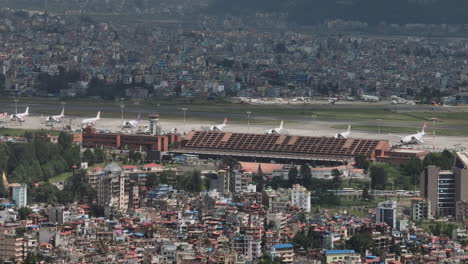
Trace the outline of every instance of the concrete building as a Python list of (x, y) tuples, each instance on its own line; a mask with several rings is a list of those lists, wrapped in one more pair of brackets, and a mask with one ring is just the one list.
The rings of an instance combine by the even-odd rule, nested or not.
[[(427, 199), (431, 204), (431, 213), (435, 216), (449, 216), (458, 218), (457, 213), (463, 214), (463, 202), (468, 201), (468, 192), (465, 191), (468, 189), (468, 152), (457, 152), (455, 158), (453, 170), (441, 170), (437, 167), (431, 166), (425, 169), (421, 175), (420, 187), (421, 191), (421, 197)], [(460, 210), (457, 210), (457, 203), (459, 206)]]
[(3, 260), (7, 260), (14, 259), (19, 260), (23, 258), (23, 238), (21, 237), (16, 237), (15, 233), (15, 229), (11, 230), (7, 229), (9, 230), (1, 230), (0, 235), (0, 259)]
[(64, 222), (64, 217), (65, 207), (63, 206), (56, 206), (48, 208), (48, 221), (53, 224), (57, 224), (62, 225)]
[(27, 185), (25, 184), (19, 184), (15, 183), (9, 185), (11, 189), (12, 199), (15, 201), (16, 205), (17, 208), (21, 208), (26, 206), (27, 204)]
[(245, 260), (254, 262), (258, 261), (261, 256), (262, 256), (261, 245), (261, 239), (256, 239), (252, 236), (250, 236), (246, 235), (246, 236), (237, 237), (232, 240), (232, 242), (231, 249), (235, 250), (237, 252), (241, 255), (242, 255)]
[(378, 204), (378, 206), (376, 214), (376, 222), (379, 223), (384, 222), (391, 226), (393, 228), (397, 227), (396, 226), (397, 218), (397, 203), (398, 202), (389, 200), (390, 201), (385, 201)]
[(294, 263), (294, 246), (291, 244), (276, 244), (275, 246), (274, 244), (270, 251), (271, 256), (273, 259), (277, 257), (281, 258), (281, 263)]
[(326, 262), (327, 264), (332, 263), (356, 263), (353, 261), (359, 261), (360, 259), (360, 255), (354, 252), (356, 251), (353, 250), (326, 250), (325, 253)]
[(249, 192), (249, 186), (252, 182), (252, 174), (251, 172), (247, 172), (235, 170), (231, 173), (229, 173), (229, 191), (235, 193), (245, 192)]
[(296, 184), (292, 186), (291, 193), (291, 202), (292, 206), (295, 206), (304, 210), (309, 213), (311, 209), (311, 194), (305, 187)]
[(435, 216), (455, 216), (455, 194), (456, 190), (455, 181), (455, 177), (453, 172), (449, 170), (441, 170), (438, 167), (430, 166), (423, 171), (420, 183), (421, 193), (421, 197), (428, 200), (431, 204), (431, 214)]
[(432, 219), (431, 210), (431, 202), (425, 199), (416, 197), (411, 199), (411, 214), (412, 220), (417, 221), (428, 219)]
[(120, 210), (124, 210), (128, 208), (128, 202), (129, 200), (128, 193), (125, 192), (125, 180), (124, 175), (122, 169), (115, 163), (109, 163), (104, 169), (105, 175), (97, 179), (97, 189), (98, 197), (97, 201), (99, 206), (110, 207), (114, 207)]

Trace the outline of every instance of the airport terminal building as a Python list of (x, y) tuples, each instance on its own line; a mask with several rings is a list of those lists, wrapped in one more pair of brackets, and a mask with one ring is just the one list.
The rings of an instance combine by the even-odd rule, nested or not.
[(103, 147), (119, 149), (124, 149), (142, 151), (152, 151), (167, 152), (170, 146), (175, 146), (183, 140), (179, 134), (171, 134), (154, 136), (150, 135), (125, 134), (113, 133), (97, 133), (95, 129), (91, 127), (88, 127), (82, 131), (82, 147), (86, 148)]
[(216, 159), (228, 156), (235, 158), (241, 161), (246, 161), (269, 162), (274, 161), (278, 163), (294, 163), (298, 164), (314, 162), (325, 164), (347, 163), (353, 160), (354, 156), (361, 154), (366, 156), (371, 160), (375, 160), (389, 150), (389, 142), (385, 140), (357, 139), (348, 138), (316, 137), (270, 134), (258, 134), (223, 132), (192, 131), (187, 134), (180, 148), (170, 150), (171, 153), (180, 154), (191, 154), (200, 156), (202, 158), (212, 158)]

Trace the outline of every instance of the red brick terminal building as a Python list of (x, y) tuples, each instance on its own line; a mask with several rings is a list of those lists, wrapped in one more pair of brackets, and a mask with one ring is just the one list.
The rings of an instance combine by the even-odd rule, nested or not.
[(136, 135), (112, 133), (97, 133), (95, 129), (91, 127), (86, 127), (82, 133), (82, 146), (86, 148), (103, 147), (133, 150), (140, 150), (144, 151), (153, 150), (164, 152), (168, 151), (170, 146), (176, 145), (182, 141), (181, 135), (175, 134), (162, 135), (158, 136), (144, 135)]

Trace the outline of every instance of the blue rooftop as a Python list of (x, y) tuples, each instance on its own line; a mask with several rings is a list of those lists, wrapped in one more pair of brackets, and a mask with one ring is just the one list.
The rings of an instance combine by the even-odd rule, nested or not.
[(143, 237), (145, 235), (142, 233), (134, 233), (134, 235), (139, 237)]
[(293, 248), (294, 246), (291, 244), (276, 244), (278, 245), (273, 245), (274, 248), (277, 249), (289, 248)]
[(356, 252), (353, 250), (326, 250), (325, 253), (326, 255), (341, 254), (351, 254)]

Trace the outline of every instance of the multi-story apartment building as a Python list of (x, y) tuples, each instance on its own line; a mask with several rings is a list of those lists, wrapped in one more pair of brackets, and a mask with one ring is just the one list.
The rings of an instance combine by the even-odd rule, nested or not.
[(309, 213), (311, 209), (311, 194), (305, 187), (296, 184), (292, 186), (291, 193), (291, 202), (292, 206), (295, 206), (304, 210)]
[(416, 221), (433, 218), (432, 217), (431, 212), (431, 205), (430, 201), (427, 200), (422, 198), (416, 197), (411, 199), (411, 214), (412, 220)]
[(235, 250), (241, 255), (242, 255), (245, 260), (255, 262), (262, 256), (261, 247), (261, 239), (257, 239), (252, 236), (244, 235), (246, 236), (239, 236), (233, 239), (232, 242), (231, 249)]
[(23, 238), (15, 235), (15, 229), (4, 229), (0, 231), (0, 259), (4, 261), (13, 259), (17, 260), (21, 260), (23, 257)]
[(109, 163), (104, 169), (104, 176), (97, 178), (97, 189), (98, 197), (97, 201), (99, 206), (110, 207), (114, 207), (120, 210), (124, 210), (128, 208), (128, 202), (129, 200), (128, 195), (125, 191), (125, 178), (122, 169), (118, 165), (114, 163)]
[(249, 184), (250, 186), (252, 182), (252, 174), (251, 172), (247, 172), (235, 170), (229, 175), (229, 188), (230, 192), (236, 193), (243, 192), (248, 192), (249, 188)]

